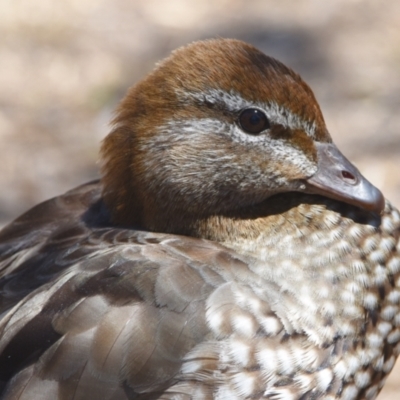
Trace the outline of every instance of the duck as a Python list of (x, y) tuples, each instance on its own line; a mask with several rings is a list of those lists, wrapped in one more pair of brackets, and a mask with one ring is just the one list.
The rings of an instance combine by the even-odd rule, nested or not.
[(249, 44), (233, 39), (218, 38), (195, 42), (178, 49), (129, 90), (116, 111), (111, 131), (101, 145), (102, 178), (82, 185), (32, 208), (0, 231), (0, 394), (2, 400), (40, 400), (210, 399), (337, 400), (376, 399), (400, 352), (400, 213), (334, 145), (314, 93), (296, 72)]

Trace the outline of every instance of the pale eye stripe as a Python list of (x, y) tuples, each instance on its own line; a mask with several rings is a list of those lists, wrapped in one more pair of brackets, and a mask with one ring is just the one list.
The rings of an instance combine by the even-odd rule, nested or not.
[(181, 101), (184, 102), (190, 99), (196, 100), (202, 103), (222, 104), (231, 112), (237, 112), (244, 108), (255, 107), (264, 110), (268, 117), (271, 123), (282, 125), (290, 129), (300, 129), (305, 131), (310, 137), (315, 138), (316, 126), (315, 121), (306, 121), (287, 109), (272, 101), (266, 103), (262, 102), (255, 103), (248, 101), (235, 92), (234, 91), (228, 92), (218, 89), (210, 89), (204, 92), (187, 92), (180, 90), (176, 90), (176, 94)]

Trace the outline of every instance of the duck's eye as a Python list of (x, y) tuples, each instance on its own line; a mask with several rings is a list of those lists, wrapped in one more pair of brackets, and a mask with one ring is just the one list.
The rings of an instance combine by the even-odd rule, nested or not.
[(242, 111), (239, 116), (239, 123), (242, 129), (246, 132), (252, 134), (257, 134), (270, 127), (269, 121), (265, 114), (261, 111), (257, 109), (253, 108), (249, 108)]

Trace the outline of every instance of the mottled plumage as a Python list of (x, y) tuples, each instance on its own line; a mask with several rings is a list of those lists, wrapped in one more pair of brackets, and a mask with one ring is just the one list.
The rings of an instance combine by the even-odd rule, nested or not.
[[(312, 92), (295, 72), (240, 41), (220, 39), (195, 43), (174, 53), (144, 80), (131, 89), (118, 111), (113, 130), (103, 144), (103, 180), (82, 186), (39, 205), (8, 225), (0, 234), (0, 392), (3, 400), (21, 399), (259, 399), (290, 400), (343, 399), (375, 399), (400, 350), (400, 214), (381, 195), (334, 147)], [(240, 112), (251, 109), (265, 113), (269, 124), (257, 134), (247, 133)]]

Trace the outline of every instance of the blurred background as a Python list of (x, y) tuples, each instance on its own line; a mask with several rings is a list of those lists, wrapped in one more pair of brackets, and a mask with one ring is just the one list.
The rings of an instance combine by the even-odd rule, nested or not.
[[(62, 0), (0, 0), (0, 227), (34, 204), (61, 193), (88, 180), (98, 177), (98, 151), (100, 142), (107, 133), (113, 110), (128, 88), (152, 69), (156, 61), (168, 55), (174, 48), (195, 40), (219, 36), (243, 39), (284, 62), (300, 73), (313, 89), (322, 108), (329, 129), (337, 145), (359, 168), (395, 205), (400, 206), (400, 0), (279, 0), (191, 0)], [(400, 399), (400, 364), (378, 400)]]

